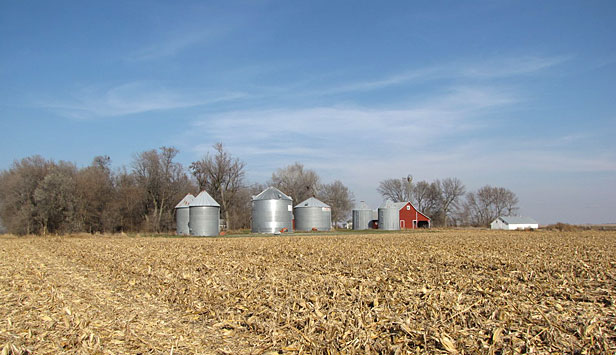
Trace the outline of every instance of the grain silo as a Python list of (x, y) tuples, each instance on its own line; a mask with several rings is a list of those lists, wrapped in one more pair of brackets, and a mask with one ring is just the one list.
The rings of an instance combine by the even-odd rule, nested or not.
[(378, 209), (378, 228), (384, 230), (400, 230), (399, 217), (399, 210), (396, 204), (389, 200), (386, 200)]
[(331, 230), (331, 210), (330, 206), (315, 198), (311, 197), (294, 207), (295, 229), (301, 231), (311, 231), (315, 229), (319, 231), (327, 231)]
[(252, 226), (251, 231), (254, 233), (267, 233), (292, 232), (293, 228), (292, 224), (293, 216), (292, 198), (286, 195), (274, 187), (268, 187), (267, 189), (252, 198)]
[(205, 191), (200, 192), (189, 205), (189, 223), (190, 235), (195, 236), (218, 236), (220, 229), (219, 221), (220, 219), (220, 205)]
[(365, 230), (370, 228), (370, 223), (372, 219), (372, 211), (364, 201), (361, 201), (359, 205), (354, 209), (352, 211), (352, 222), (354, 230)]
[(190, 232), (188, 224), (189, 222), (189, 204), (193, 201), (195, 197), (189, 193), (175, 206), (176, 216), (176, 235), (189, 235)]

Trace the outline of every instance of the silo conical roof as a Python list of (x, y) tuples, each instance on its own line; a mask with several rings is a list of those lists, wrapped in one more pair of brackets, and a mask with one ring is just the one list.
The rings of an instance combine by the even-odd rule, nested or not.
[(389, 208), (394, 209), (396, 208), (396, 204), (392, 201), (388, 199), (386, 200), (385, 200), (381, 206), (378, 207), (381, 208)]
[(330, 206), (319, 200), (314, 197), (311, 197), (306, 200), (302, 202), (295, 206), (295, 208), (306, 207), (316, 207), (323, 208), (321, 207), (330, 208)]
[(255, 195), (252, 199), (253, 201), (262, 200), (288, 200), (292, 201), (292, 198), (283, 193), (278, 189), (270, 186), (262, 192), (256, 196)]
[(188, 208), (190, 204), (195, 198), (192, 194), (188, 193), (175, 207), (176, 209), (179, 208)]
[(360, 201), (354, 209), (357, 210), (371, 210), (365, 201)]
[(216, 207), (220, 207), (220, 205), (205, 191), (201, 191), (194, 199), (190, 204), (189, 206), (191, 207), (212, 206)]

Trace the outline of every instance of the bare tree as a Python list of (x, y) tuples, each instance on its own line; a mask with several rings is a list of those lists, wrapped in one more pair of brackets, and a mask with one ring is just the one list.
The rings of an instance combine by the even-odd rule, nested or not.
[(509, 216), (515, 213), (518, 209), (517, 205), (519, 201), (516, 195), (511, 191), (505, 188), (501, 187), (495, 187), (494, 190), (494, 206), (496, 217), (501, 216)]
[(297, 162), (294, 164), (278, 170), (272, 174), (271, 184), (292, 197), (295, 204), (299, 203), (310, 197), (315, 196), (318, 191), (320, 186), (319, 181), (319, 177), (315, 171), (304, 168), (303, 164)]
[(441, 208), (443, 215), (442, 215), (444, 227), (448, 225), (448, 218), (454, 209), (458, 208), (460, 199), (465, 193), (465, 186), (459, 179), (455, 178), (446, 178), (440, 183), (442, 194), (442, 204)]
[(39, 233), (41, 230), (38, 221), (36, 202), (34, 196), (34, 192), (55, 164), (51, 161), (46, 160), (39, 155), (25, 158), (19, 161), (15, 161), (9, 169), (0, 173), (0, 216), (6, 229), (11, 233), (22, 234)]
[(114, 175), (110, 169), (110, 158), (103, 156), (95, 157), (91, 166), (79, 170), (73, 163), (48, 161), (39, 156), (30, 157), (15, 162), (9, 170), (0, 172), (0, 217), (9, 232), (18, 234), (41, 233), (54, 233), (138, 230), (142, 228), (159, 231), (173, 226), (173, 203), (194, 187), (179, 164), (172, 161), (178, 150), (163, 147), (159, 151), (153, 150), (141, 153), (135, 157), (132, 174), (125, 169)]
[(163, 230), (171, 229), (173, 222), (173, 211), (174, 203), (180, 199), (190, 185), (189, 181), (181, 165), (173, 160), (179, 152), (176, 148), (170, 147), (161, 147), (159, 151), (153, 150), (146, 151), (137, 155), (133, 163), (133, 170), (138, 184), (142, 190), (145, 196), (144, 202), (145, 206), (145, 219), (147, 228), (159, 232)]
[(106, 226), (115, 232), (138, 231), (142, 227), (143, 217), (146, 213), (146, 203), (144, 203), (145, 195), (143, 189), (138, 183), (136, 175), (127, 171), (125, 166), (116, 172), (113, 177), (114, 185), (114, 195), (110, 202), (107, 210), (103, 217)]
[(84, 228), (88, 233), (111, 231), (113, 228), (108, 223), (107, 215), (111, 212), (109, 206), (110, 203), (114, 197), (114, 192), (113, 178), (110, 166), (112, 160), (107, 156), (96, 156), (91, 165), (78, 171), (76, 175), (76, 192), (79, 204), (78, 209), (79, 217)]
[(216, 143), (213, 147), (216, 151), (214, 155), (207, 154), (204, 158), (190, 165), (190, 170), (197, 181), (201, 190), (205, 190), (212, 195), (212, 197), (221, 203), (221, 207), (228, 229), (232, 229), (236, 226), (241, 224), (239, 218), (235, 218), (240, 211), (239, 207), (245, 199), (247, 194), (242, 194), (242, 189), (244, 185), (244, 171), (245, 163), (237, 158), (233, 158), (229, 153), (225, 151), (222, 143)]
[(41, 226), (43, 234), (49, 233), (66, 232), (73, 232), (81, 230), (81, 225), (78, 220), (77, 215), (77, 197), (75, 193), (75, 181), (76, 167), (70, 163), (60, 162), (39, 184), (34, 192), (34, 200), (36, 204), (37, 214), (37, 219)]
[(431, 216), (438, 213), (443, 198), (439, 181), (429, 183), (426, 181), (420, 181), (413, 185), (413, 201), (417, 209)]
[(391, 200), (395, 202), (411, 201), (412, 197), (412, 188), (410, 183), (407, 178), (402, 178), (398, 179), (387, 179), (380, 182), (377, 190), (383, 197)]
[(469, 192), (466, 196), (466, 200), (464, 204), (464, 212), (467, 223), (476, 226), (486, 226), (499, 216), (510, 215), (514, 213), (517, 209), (518, 198), (514, 193), (507, 189), (500, 187), (494, 187), (487, 185), (482, 187), (475, 192)]
[(331, 206), (332, 221), (335, 225), (339, 222), (343, 222), (347, 220), (353, 206), (354, 200), (353, 194), (349, 190), (341, 181), (337, 180), (330, 184), (325, 184), (321, 186), (318, 196), (319, 199)]

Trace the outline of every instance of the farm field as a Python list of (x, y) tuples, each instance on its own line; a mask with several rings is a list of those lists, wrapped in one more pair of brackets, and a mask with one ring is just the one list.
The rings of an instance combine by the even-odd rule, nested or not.
[(167, 238), (111, 236), (33, 237), (0, 236), (0, 343), (3, 353), (174, 354), (215, 353), (457, 353), (551, 353), (601, 354), (616, 353), (616, 231), (559, 232), (555, 231), (514, 232), (479, 230), (432, 230), (419, 232), (222, 238)]

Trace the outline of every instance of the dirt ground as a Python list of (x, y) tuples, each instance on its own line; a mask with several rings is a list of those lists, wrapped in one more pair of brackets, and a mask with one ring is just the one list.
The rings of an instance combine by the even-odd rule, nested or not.
[(616, 353), (616, 231), (590, 231), (572, 232), (544, 231), (434, 230), (390, 233), (224, 238), (166, 238), (111, 236), (26, 237), (0, 236), (0, 348), (3, 354), (33, 353), (38, 354), (75, 353), (93, 354), (298, 353), (548, 353), (599, 354)]

